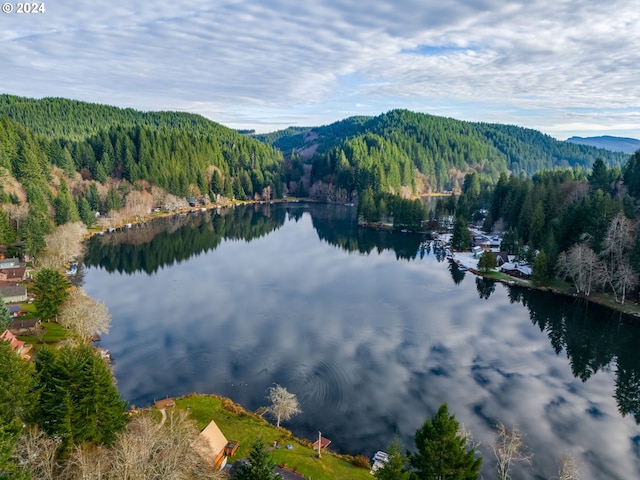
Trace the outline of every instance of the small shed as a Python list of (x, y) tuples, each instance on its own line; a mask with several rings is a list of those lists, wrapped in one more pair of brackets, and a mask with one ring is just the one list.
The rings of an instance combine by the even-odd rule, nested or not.
[(324, 437), (320, 436), (319, 440), (317, 440), (313, 443), (312, 447), (313, 451), (318, 449), (318, 442), (320, 442), (320, 448), (326, 448), (331, 444), (331, 440), (328, 439)]

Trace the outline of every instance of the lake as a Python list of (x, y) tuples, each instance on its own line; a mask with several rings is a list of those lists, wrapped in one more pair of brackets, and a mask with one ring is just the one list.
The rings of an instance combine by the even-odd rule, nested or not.
[(195, 392), (214, 393), (231, 398), (251, 411), (267, 404), (267, 388), (278, 383), (298, 396), (303, 413), (282, 424), (298, 436), (314, 440), (320, 430), (338, 452), (370, 455), (387, 446), (396, 435), (404, 447), (413, 450), (413, 433), (444, 403), (480, 444), (484, 478), (492, 478), (495, 462), (490, 447), (496, 422), (519, 428), (534, 456), (531, 465), (517, 465), (515, 478), (549, 478), (556, 476), (559, 457), (568, 452), (582, 462), (581, 479), (640, 479), (640, 379), (640, 327), (629, 318), (570, 298), (484, 281), (449, 264), (422, 235), (359, 228), (354, 207), (295, 203), (250, 206), (162, 219), (90, 240), (82, 274), (86, 292), (107, 305), (113, 316), (111, 331), (100, 344), (111, 351), (119, 390), (129, 403), (143, 408), (158, 399)]

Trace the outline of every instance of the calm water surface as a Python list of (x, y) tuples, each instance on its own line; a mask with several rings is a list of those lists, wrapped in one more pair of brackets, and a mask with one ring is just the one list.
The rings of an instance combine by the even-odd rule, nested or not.
[(633, 415), (640, 417), (640, 329), (620, 315), (545, 294), (484, 282), (457, 270), (425, 246), (425, 239), (417, 235), (358, 229), (352, 207), (292, 204), (246, 208), (161, 220), (144, 227), (93, 239), (87, 256), (84, 280), (87, 293), (105, 302), (113, 316), (112, 330), (101, 341), (112, 353), (119, 390), (128, 402), (143, 407), (158, 399), (197, 391), (227, 396), (251, 410), (267, 404), (266, 390), (276, 382), (297, 395), (304, 413), (283, 424), (298, 436), (314, 439), (320, 429), (338, 451), (370, 455), (397, 437), (406, 448), (412, 449), (414, 432), (444, 401), (481, 444), (484, 478), (493, 478), (492, 427), (498, 421), (519, 428), (534, 453), (532, 466), (519, 466), (516, 478), (550, 478), (557, 475), (557, 461), (564, 451), (578, 457), (583, 464), (581, 479), (640, 479), (640, 430)]

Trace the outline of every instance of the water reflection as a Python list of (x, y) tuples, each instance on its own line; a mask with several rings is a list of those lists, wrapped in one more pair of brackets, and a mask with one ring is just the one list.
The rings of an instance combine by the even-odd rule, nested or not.
[(341, 452), (369, 454), (387, 445), (396, 433), (405, 447), (411, 448), (414, 431), (445, 402), (483, 445), (484, 478), (493, 478), (491, 454), (488, 448), (496, 420), (519, 427), (536, 456), (533, 468), (520, 467), (516, 478), (549, 478), (557, 474), (556, 461), (564, 450), (570, 450), (586, 464), (581, 479), (624, 479), (640, 477), (638, 428), (628, 416), (637, 415), (639, 354), (631, 347), (638, 342), (638, 328), (603, 312), (545, 294), (497, 285), (477, 285), (474, 275), (456, 272), (440, 262), (428, 240), (415, 235), (358, 229), (349, 207), (291, 205), (226, 213), (227, 218), (183, 217), (176, 226), (166, 225), (151, 249), (155, 236), (112, 238), (95, 239), (85, 285), (89, 294), (105, 302), (113, 315), (112, 331), (102, 341), (112, 352), (119, 389), (127, 400), (141, 407), (161, 397), (199, 391), (223, 394), (253, 410), (266, 404), (266, 388), (277, 382), (298, 396), (304, 413), (285, 425), (301, 437), (311, 438), (321, 429)]
[(476, 277), (475, 281), (476, 283), (476, 287), (478, 294), (481, 299), (488, 299), (495, 290), (496, 285), (494, 281), (486, 279), (482, 277)]
[(637, 320), (580, 300), (574, 301), (568, 298), (559, 298), (550, 303), (548, 295), (542, 292), (517, 288), (510, 288), (509, 298), (513, 301), (522, 303), (529, 310), (532, 322), (547, 334), (556, 353), (566, 352), (574, 376), (585, 382), (600, 370), (614, 371), (616, 388), (615, 395), (620, 412), (624, 415), (631, 415), (640, 424), (640, 356), (638, 346), (640, 342), (640, 330)]

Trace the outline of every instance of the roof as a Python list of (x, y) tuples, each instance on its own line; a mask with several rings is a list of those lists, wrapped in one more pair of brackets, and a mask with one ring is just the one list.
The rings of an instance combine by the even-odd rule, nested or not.
[[(328, 439), (324, 437), (320, 437), (320, 447), (323, 448), (329, 447), (328, 446), (330, 443), (331, 445), (331, 440)], [(318, 440), (316, 440), (313, 444), (312, 448), (314, 449), (314, 450), (318, 448)]]
[(34, 318), (28, 319), (14, 319), (11, 324), (9, 328), (13, 330), (32, 329), (38, 326), (40, 319)]
[(17, 258), (9, 258), (7, 259), (0, 259), (0, 268), (14, 268), (20, 265), (19, 259)]
[(24, 278), (26, 271), (26, 266), (20, 266), (13, 268), (4, 268), (0, 266), (0, 272), (6, 276), (7, 280), (12, 279), (18, 279), (20, 280)]
[(213, 419), (201, 432), (199, 436), (201, 440), (198, 445), (198, 450), (201, 455), (213, 462), (218, 455), (223, 451), (228, 442), (228, 441)]
[(155, 407), (160, 410), (175, 406), (175, 400), (172, 398), (167, 398), (155, 402)]
[(19, 352), (24, 345), (25, 342), (17, 339), (9, 330), (5, 330), (1, 335), (0, 333), (0, 339), (1, 339), (7, 342), (11, 345), (12, 350)]
[(25, 296), (27, 293), (26, 287), (23, 285), (9, 285), (7, 286), (0, 286), (0, 295), (6, 298), (8, 297)]

